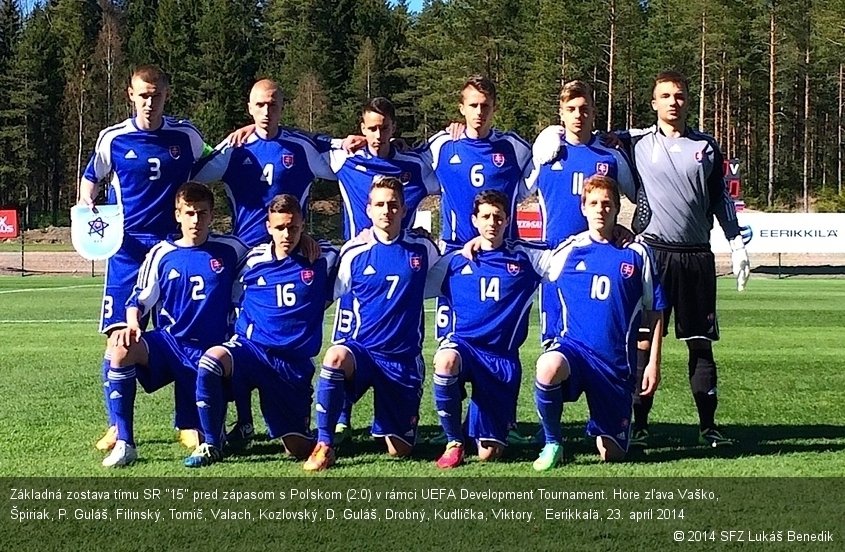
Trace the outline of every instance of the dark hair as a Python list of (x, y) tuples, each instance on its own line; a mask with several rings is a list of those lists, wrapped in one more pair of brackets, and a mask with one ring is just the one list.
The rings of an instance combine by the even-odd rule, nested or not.
[(144, 64), (136, 67), (132, 73), (130, 79), (130, 87), (131, 85), (131, 81), (136, 77), (147, 83), (160, 85), (164, 87), (169, 87), (170, 83), (170, 76), (158, 66), (153, 64)]
[(299, 202), (295, 196), (288, 194), (278, 194), (272, 198), (268, 206), (268, 215), (272, 213), (279, 213), (295, 215), (302, 217), (302, 209)]
[(393, 190), (403, 206), (405, 204), (404, 187), (402, 183), (398, 178), (390, 176), (383, 176), (379, 175), (374, 178), (370, 188), (370, 192), (376, 189), (388, 189)]
[(676, 84), (683, 90), (685, 94), (689, 94), (689, 81), (685, 75), (677, 71), (670, 70), (660, 72), (655, 78), (653, 90), (659, 83), (670, 82)]
[(502, 192), (494, 190), (487, 190), (481, 192), (475, 196), (472, 215), (477, 215), (479, 211), (480, 206), (484, 204), (490, 204), (498, 207), (510, 217), (510, 210), (509, 201), (507, 195)]
[(214, 195), (210, 188), (204, 184), (193, 181), (188, 181), (180, 186), (176, 192), (175, 201), (175, 205), (178, 210), (180, 200), (187, 204), (195, 204), (201, 202), (207, 202), (210, 208), (214, 208)]
[(497, 96), (496, 87), (492, 80), (487, 77), (477, 74), (469, 77), (461, 88), (460, 91), (461, 101), (463, 101), (463, 94), (466, 89), (470, 87), (474, 88), (485, 95), (495, 104), (497, 100)]
[(396, 122), (395, 108), (391, 101), (384, 97), (376, 97), (367, 102), (362, 108), (362, 116), (369, 112), (377, 113), (387, 118), (392, 122)]
[(582, 205), (586, 200), (587, 195), (592, 191), (598, 189), (603, 189), (609, 192), (614, 202), (615, 206), (619, 209), (621, 205), (621, 201), (619, 189), (617, 182), (612, 178), (608, 176), (595, 174), (584, 181), (581, 197)]

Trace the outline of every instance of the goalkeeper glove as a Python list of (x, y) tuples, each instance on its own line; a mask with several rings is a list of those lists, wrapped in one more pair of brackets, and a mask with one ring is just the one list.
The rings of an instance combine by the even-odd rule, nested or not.
[(536, 162), (541, 165), (549, 163), (556, 158), (560, 150), (561, 144), (561, 139), (565, 133), (564, 127), (559, 125), (552, 125), (543, 130), (536, 138), (532, 148), (532, 154)]
[(744, 244), (742, 235), (739, 235), (730, 240), (732, 265), (733, 272), (737, 279), (737, 290), (742, 292), (745, 288), (750, 275), (750, 261)]

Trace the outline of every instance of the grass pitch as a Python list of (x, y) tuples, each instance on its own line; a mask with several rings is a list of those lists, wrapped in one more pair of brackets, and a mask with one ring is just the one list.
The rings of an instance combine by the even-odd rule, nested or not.
[[(755, 278), (745, 294), (735, 293), (733, 279), (719, 280), (719, 309), (722, 340), (716, 347), (720, 400), (717, 421), (740, 444), (731, 448), (713, 450), (697, 445), (697, 418), (688, 385), (685, 346), (670, 337), (665, 346), (662, 382), (652, 415), (653, 447), (616, 466), (598, 463), (592, 444), (582, 439), (586, 410), (583, 400), (565, 409), (566, 464), (548, 475), (573, 477), (800, 476), (841, 476), (845, 471), (845, 353), (842, 343), (842, 322), (845, 318), (845, 280)], [(178, 445), (171, 425), (172, 393), (168, 388), (152, 396), (138, 392), (136, 426), (140, 460), (130, 468), (110, 471), (99, 466), (103, 456), (92, 448), (105, 426), (99, 371), (104, 341), (96, 332), (102, 280), (89, 278), (0, 276), (0, 395), (3, 399), (0, 420), (0, 476), (112, 476), (269, 477), (302, 475), (300, 463), (282, 456), (280, 444), (267, 440), (259, 421), (260, 439), (218, 464), (202, 470), (187, 470), (180, 465), (187, 452)], [(368, 394), (354, 409), (355, 438), (339, 450), (339, 462), (327, 477), (440, 476), (432, 462), (442, 448), (421, 444), (411, 460), (390, 460), (365, 432), (373, 404)], [(535, 476), (530, 464), (538, 452), (538, 446), (510, 447), (504, 461), (484, 465), (471, 458), (466, 466), (448, 473), (457, 477)], [(533, 434), (538, 426), (533, 404), (533, 363), (539, 353), (536, 322), (522, 351), (524, 374), (518, 414), (523, 434)], [(421, 411), (422, 437), (438, 432), (428, 378)], [(433, 354), (433, 340), (428, 339), (424, 353), (429, 362)], [(326, 318), (326, 334), (332, 320), (330, 311)]]

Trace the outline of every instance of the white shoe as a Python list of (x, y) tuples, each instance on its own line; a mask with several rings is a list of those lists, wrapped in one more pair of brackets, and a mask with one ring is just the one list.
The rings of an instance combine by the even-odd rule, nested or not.
[(103, 467), (113, 467), (126, 466), (134, 462), (138, 457), (136, 448), (122, 440), (118, 440), (111, 452), (102, 462)]

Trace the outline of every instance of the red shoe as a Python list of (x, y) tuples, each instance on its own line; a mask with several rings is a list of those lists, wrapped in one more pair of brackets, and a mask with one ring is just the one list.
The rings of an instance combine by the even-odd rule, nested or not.
[(450, 469), (455, 468), (463, 464), (464, 458), (464, 448), (462, 443), (457, 441), (452, 441), (447, 444), (446, 451), (436, 460), (436, 466), (440, 469)]

